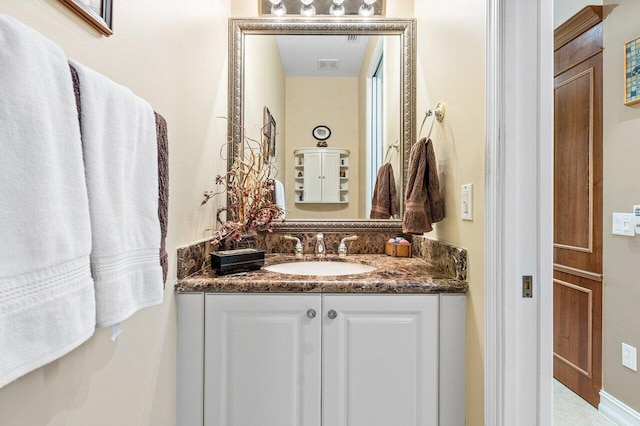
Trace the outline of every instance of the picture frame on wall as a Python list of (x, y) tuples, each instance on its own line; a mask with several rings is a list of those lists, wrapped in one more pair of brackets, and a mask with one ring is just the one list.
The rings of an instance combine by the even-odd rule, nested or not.
[(262, 130), (263, 134), (263, 157), (265, 161), (269, 161), (270, 157), (275, 157), (276, 153), (276, 139), (277, 133), (276, 122), (273, 116), (266, 105), (263, 110), (263, 126)]
[(113, 34), (112, 20), (112, 8), (113, 0), (59, 0), (65, 4), (93, 26), (96, 29), (106, 36), (109, 36)]
[(624, 105), (632, 105), (640, 102), (640, 36), (624, 44), (624, 85)]

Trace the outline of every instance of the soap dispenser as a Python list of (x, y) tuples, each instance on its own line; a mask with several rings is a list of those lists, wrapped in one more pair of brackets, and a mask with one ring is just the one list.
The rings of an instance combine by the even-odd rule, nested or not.
[(325, 257), (325, 248), (324, 237), (322, 233), (318, 233), (316, 237), (317, 238), (315, 248), (315, 253), (316, 257)]

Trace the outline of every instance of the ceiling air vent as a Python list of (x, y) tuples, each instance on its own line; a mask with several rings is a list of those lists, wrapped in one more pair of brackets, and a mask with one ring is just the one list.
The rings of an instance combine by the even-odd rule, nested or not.
[(325, 71), (331, 71), (338, 70), (339, 66), (339, 60), (335, 59), (319, 59), (318, 62), (318, 70)]
[(346, 43), (358, 43), (358, 37), (359, 36), (351, 34), (353, 35), (347, 35)]

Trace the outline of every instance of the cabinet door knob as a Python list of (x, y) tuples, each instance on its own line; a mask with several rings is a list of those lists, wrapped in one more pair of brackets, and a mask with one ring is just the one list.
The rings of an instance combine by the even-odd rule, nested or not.
[(316, 317), (316, 311), (313, 309), (308, 309), (306, 316), (310, 319), (312, 319)]
[(337, 313), (334, 309), (328, 311), (328, 318), (331, 319), (335, 319), (337, 317)]

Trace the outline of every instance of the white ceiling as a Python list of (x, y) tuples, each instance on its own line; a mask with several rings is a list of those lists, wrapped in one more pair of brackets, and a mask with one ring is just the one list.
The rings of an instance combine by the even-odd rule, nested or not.
[[(277, 35), (276, 39), (286, 77), (355, 77), (359, 75), (368, 42), (369, 36), (356, 36), (354, 41), (349, 41), (347, 35)], [(330, 69), (318, 70), (318, 60), (338, 60), (337, 70)]]

